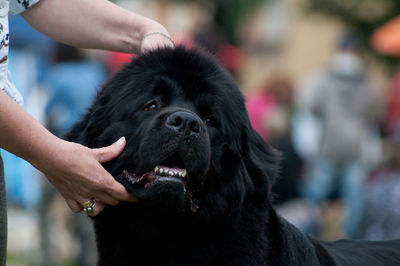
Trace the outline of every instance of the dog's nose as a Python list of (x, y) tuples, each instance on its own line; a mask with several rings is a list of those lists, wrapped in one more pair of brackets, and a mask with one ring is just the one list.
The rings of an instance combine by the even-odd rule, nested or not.
[(176, 132), (185, 136), (196, 136), (200, 134), (201, 130), (201, 120), (195, 115), (191, 113), (182, 111), (178, 111), (169, 115), (166, 120), (166, 126)]

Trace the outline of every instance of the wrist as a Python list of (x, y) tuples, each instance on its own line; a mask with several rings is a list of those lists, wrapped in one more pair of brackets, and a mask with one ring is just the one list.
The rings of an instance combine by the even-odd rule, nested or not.
[(147, 33), (143, 36), (143, 37), (141, 41), (141, 44), (143, 44), (143, 43), (146, 39), (147, 38), (152, 36), (155, 35), (162, 36), (160, 37), (164, 38), (169, 41), (173, 48), (174, 46), (175, 48), (175, 43), (174, 41), (169, 34), (164, 33), (159, 31), (152, 31)]
[(30, 162), (33, 166), (44, 173), (48, 167), (53, 166), (58, 162), (60, 157), (68, 156), (70, 148), (70, 143), (53, 135), (49, 135), (46, 139), (46, 142), (42, 142), (42, 144), (34, 149), (32, 153), (27, 156), (26, 160)]
[(175, 47), (175, 43), (168, 32), (165, 27), (156, 21), (146, 18), (144, 18), (140, 33), (140, 41), (139, 52), (143, 53), (144, 52), (155, 49), (165, 47)]
[(140, 32), (141, 34), (141, 38), (142, 38), (147, 34), (153, 32), (160, 32), (169, 36), (169, 34), (165, 27), (163, 25), (156, 21), (151, 19), (145, 18), (143, 22), (143, 25)]

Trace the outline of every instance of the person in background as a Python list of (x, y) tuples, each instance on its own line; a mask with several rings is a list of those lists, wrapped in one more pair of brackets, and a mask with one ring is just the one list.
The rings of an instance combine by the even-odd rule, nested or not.
[(317, 208), (302, 199), (299, 193), (299, 183), (301, 179), (303, 171), (304, 161), (294, 144), (293, 139), (294, 92), (291, 79), (285, 74), (279, 73), (275, 73), (264, 83), (261, 91), (248, 95), (246, 105), (249, 111), (249, 116), (253, 126), (261, 136), (280, 152), (281, 157), (279, 177), (274, 184), (272, 189), (273, 197), (273, 203), (278, 213), (302, 230), (308, 232), (312, 232), (317, 215)]
[[(47, 72), (42, 84), (48, 92), (49, 98), (45, 108), (46, 126), (50, 131), (57, 136), (63, 136), (79, 119), (88, 109), (96, 96), (96, 92), (106, 80), (107, 74), (105, 66), (98, 60), (92, 59), (81, 49), (59, 43), (56, 43), (53, 52), (53, 63)], [(68, 221), (73, 232), (77, 239), (80, 246), (84, 246), (85, 250), (79, 249), (76, 258), (76, 265), (82, 265), (83, 266), (96, 264), (96, 253), (93, 228), (86, 215), (81, 214), (77, 215), (68, 216)], [(51, 246), (51, 233), (49, 229), (51, 226), (47, 218), (56, 195), (53, 187), (45, 183), (42, 187), (42, 194), (39, 211), (40, 231), (41, 235), (42, 265), (56, 265), (56, 257)]]
[(400, 73), (397, 73), (391, 80), (387, 93), (386, 98), (386, 113), (385, 111), (386, 116), (383, 131), (385, 135), (397, 130), (400, 128)]
[(363, 150), (367, 134), (372, 130), (377, 122), (377, 114), (378, 108), (371, 107), (374, 101), (371, 89), (365, 76), (363, 62), (358, 51), (358, 40), (354, 35), (348, 34), (341, 40), (337, 51), (333, 56), (329, 67), (318, 75), (304, 90), (309, 91), (308, 108), (319, 121), (321, 132), (318, 149), (315, 157), (309, 163), (309, 172), (301, 187), (302, 194), (305, 198), (318, 205), (327, 201), (338, 192), (339, 197), (343, 200), (346, 214), (344, 230), (348, 237), (356, 237), (358, 224), (362, 209), (362, 188), (365, 178), (367, 169), (363, 159)]
[(277, 84), (281, 82), (277, 80), (272, 80), (267, 82), (266, 82), (260, 90), (250, 94), (246, 95), (246, 106), (249, 116), (250, 121), (252, 126), (261, 137), (266, 141), (270, 140), (267, 124), (270, 118), (273, 111), (278, 105), (276, 97), (273, 95), (272, 91), (275, 86), (287, 86), (284, 84)]
[(364, 191), (364, 206), (362, 218), (360, 222), (360, 239), (371, 240), (387, 240), (400, 238), (400, 209), (398, 206), (400, 199), (400, 126), (397, 129), (393, 128), (383, 140), (385, 159), (382, 165), (370, 172)]
[[(79, 47), (110, 50), (131, 53), (145, 52), (162, 47), (173, 47), (174, 43), (167, 31), (162, 25), (152, 20), (121, 8), (106, 0), (88, 0), (84, 1), (74, 0), (32, 0), (28, 1), (10, 0), (2, 0), (0, 6), (1, 41), (0, 54), (0, 147), (24, 159), (40, 170), (61, 194), (72, 211), (77, 212), (84, 210), (90, 215), (96, 215), (103, 210), (106, 204), (114, 205), (124, 200), (131, 201), (135, 200), (100, 164), (118, 156), (125, 146), (125, 141), (123, 137), (111, 146), (97, 149), (90, 149), (79, 144), (65, 141), (52, 134), (21, 107), (23, 101), (16, 88), (12, 83), (7, 63), (9, 42), (13, 34), (8, 32), (8, 14), (21, 14), (27, 22), (44, 34), (59, 42)], [(7, 236), (6, 205), (3, 174), (0, 175), (0, 265), (5, 265)]]
[[(302, 161), (293, 144), (292, 139), (292, 129), (293, 93), (293, 86), (291, 80), (284, 75), (276, 74), (265, 83), (264, 91), (254, 95), (250, 95), (247, 105), (249, 109), (250, 120), (255, 123), (252, 127), (258, 128), (259, 132), (272, 146), (280, 151), (282, 158), (279, 178), (275, 183), (273, 187), (274, 199), (274, 204), (278, 205), (289, 201), (298, 197), (298, 184), (302, 170)], [(270, 99), (270, 104), (265, 105), (263, 111), (261, 103), (267, 99)], [(259, 107), (253, 105), (260, 105)]]
[(59, 43), (56, 43), (54, 50), (53, 63), (47, 72), (46, 76), (42, 83), (49, 92), (50, 96), (45, 109), (47, 123), (47, 127), (51, 132), (57, 136), (61, 136), (67, 132), (79, 119), (87, 110), (94, 99), (97, 91), (106, 80), (107, 74), (105, 66), (97, 60), (89, 59), (81, 49)]

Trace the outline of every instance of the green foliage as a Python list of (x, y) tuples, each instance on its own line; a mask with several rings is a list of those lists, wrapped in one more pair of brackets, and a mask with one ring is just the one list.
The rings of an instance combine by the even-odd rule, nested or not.
[(206, 7), (212, 12), (214, 21), (216, 25), (227, 41), (234, 44), (237, 42), (237, 30), (241, 22), (253, 11), (262, 3), (269, 0), (170, 0), (177, 2), (195, 2)]
[(214, 19), (216, 23), (224, 34), (227, 40), (232, 43), (236, 43), (236, 37), (237, 30), (241, 22), (265, 0), (216, 0), (215, 3), (216, 11), (214, 15)]
[(369, 42), (374, 30), (398, 15), (400, 15), (400, 0), (309, 0), (306, 6), (306, 10), (321, 13), (336, 18), (343, 23), (360, 38), (364, 50), (377, 56), (384, 60), (389, 66), (394, 64), (396, 60), (393, 58), (376, 54), (372, 49)]

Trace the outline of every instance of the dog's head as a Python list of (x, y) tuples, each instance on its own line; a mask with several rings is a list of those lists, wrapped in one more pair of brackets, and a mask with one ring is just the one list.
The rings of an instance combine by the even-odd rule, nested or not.
[(109, 145), (123, 135), (127, 138), (127, 147), (117, 159), (105, 164), (106, 169), (132, 194), (139, 198), (139, 202), (131, 204), (150, 204), (154, 208), (173, 208), (190, 210), (194, 213), (203, 208), (207, 215), (225, 214), (230, 210), (238, 208), (247, 199), (262, 203), (269, 197), (272, 179), (276, 171), (274, 154), (270, 147), (266, 145), (250, 125), (243, 97), (230, 75), (209, 56), (197, 51), (179, 47), (175, 49), (166, 49), (150, 52), (135, 59), (109, 81), (99, 93), (93, 105), (82, 121), (75, 125), (66, 138), (93, 148)]

